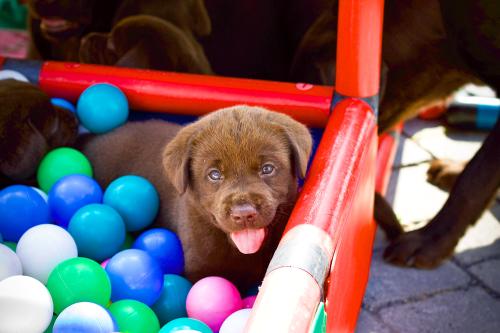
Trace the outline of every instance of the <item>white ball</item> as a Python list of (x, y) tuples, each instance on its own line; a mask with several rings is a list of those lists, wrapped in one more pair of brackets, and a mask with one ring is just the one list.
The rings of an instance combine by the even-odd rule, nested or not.
[(242, 309), (235, 312), (225, 319), (225, 320), (220, 328), (219, 333), (243, 333), (247, 322), (251, 312), (251, 309)]
[(5, 333), (14, 333), (18, 332), (29, 333), (39, 333), (44, 331), (50, 324), (53, 314), (53, 302), (49, 292), (43, 284), (35, 279), (27, 276), (12, 276), (0, 282), (0, 332)]
[(77, 257), (77, 247), (75, 241), (67, 231), (61, 227), (51, 224), (41, 224), (31, 228), (24, 233), (18, 242), (16, 252), (22, 264), (24, 275), (33, 277), (45, 284), (52, 270), (60, 263), (65, 260), (72, 258)]
[(48, 198), (47, 194), (40, 189), (35, 187), (30, 187), (33, 189), (39, 194), (40, 194), (45, 201), (47, 204), (48, 202)]
[(12, 70), (0, 70), (0, 80), (10, 79), (14, 79), (18, 81), (26, 82), (30, 82), (29, 81), (26, 76), (22, 74), (19, 72)]
[(1, 281), (11, 276), (22, 275), (22, 268), (21, 263), (18, 257), (15, 252), (5, 245), (0, 243), (0, 281)]

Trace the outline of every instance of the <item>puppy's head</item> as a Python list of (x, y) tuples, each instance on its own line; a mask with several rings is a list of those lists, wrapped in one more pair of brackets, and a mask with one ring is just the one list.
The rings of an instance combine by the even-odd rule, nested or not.
[(72, 36), (81, 34), (84, 30), (92, 21), (92, 9), (94, 8), (95, 0), (28, 0), (28, 7), (30, 11), (30, 15), (37, 20), (35, 23), (40, 25), (40, 29), (45, 38), (53, 40), (61, 40)]
[(28, 179), (34, 175), (41, 160), (48, 150), (60, 146), (72, 144), (76, 138), (78, 128), (76, 118), (72, 113), (66, 110), (53, 107), (48, 96), (36, 87), (30, 84), (9, 79), (0, 81), (0, 98), (2, 102), (0, 106), (0, 143), (0, 173), (10, 179), (17, 181)]
[(164, 166), (166, 174), (179, 193), (185, 193), (192, 204), (196, 205), (209, 216), (212, 223), (228, 235), (231, 243), (237, 247), (240, 252), (247, 254), (257, 252), (262, 246), (275, 218), (280, 212), (280, 207), (293, 205), (297, 192), (297, 179), (304, 177), (312, 143), (310, 134), (305, 126), (285, 115), (269, 111), (261, 108), (245, 106), (237, 106), (217, 111), (182, 129), (178, 134), (167, 146), (164, 152)]

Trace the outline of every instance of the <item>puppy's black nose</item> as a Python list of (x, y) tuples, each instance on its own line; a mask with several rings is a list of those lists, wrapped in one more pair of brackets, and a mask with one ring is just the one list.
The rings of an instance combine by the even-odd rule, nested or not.
[(231, 210), (230, 215), (232, 220), (237, 223), (252, 223), (255, 219), (257, 215), (257, 212), (255, 208), (250, 204), (239, 204), (241, 205), (236, 205), (231, 208)]

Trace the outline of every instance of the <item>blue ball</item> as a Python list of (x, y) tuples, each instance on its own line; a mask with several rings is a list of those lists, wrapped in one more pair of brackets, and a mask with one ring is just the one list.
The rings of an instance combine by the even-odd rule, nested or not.
[(177, 318), (168, 323), (162, 327), (159, 333), (173, 333), (175, 332), (182, 333), (186, 332), (213, 333), (209, 326), (199, 320), (192, 318)]
[(160, 297), (152, 307), (153, 311), (156, 313), (161, 325), (163, 325), (174, 319), (182, 317), (187, 317), (186, 304), (186, 298), (193, 284), (186, 279), (178, 275), (170, 274), (164, 275), (163, 290)]
[(105, 83), (93, 84), (82, 92), (77, 103), (77, 116), (83, 126), (91, 132), (99, 134), (108, 132), (124, 124), (127, 120), (129, 111), (127, 98), (120, 89), (113, 85)]
[(39, 193), (29, 186), (19, 185), (12, 185), (0, 191), (0, 231), (5, 241), (17, 242), (24, 232), (35, 225), (50, 223), (50, 217), (48, 205)]
[(103, 201), (106, 204), (116, 209), (124, 219), (127, 231), (137, 231), (146, 227), (152, 223), (158, 213), (159, 205), (159, 196), (154, 186), (146, 179), (142, 177), (133, 175), (128, 175), (116, 179), (112, 182), (105, 191)]
[(148, 252), (151, 256), (157, 260), (161, 267), (164, 274), (182, 274), (184, 270), (184, 259), (182, 245), (179, 239), (175, 233), (169, 230), (161, 228), (155, 228), (144, 232), (134, 241), (132, 248), (140, 249)]
[(61, 227), (67, 228), (70, 220), (75, 213), (81, 208), (92, 203), (102, 203), (103, 193), (100, 187), (95, 180), (85, 175), (74, 174), (66, 176), (57, 181), (50, 189), (48, 203), (52, 219)]
[(51, 103), (55, 106), (66, 109), (67, 110), (73, 113), (77, 112), (76, 111), (76, 109), (74, 105), (70, 102), (64, 99), (60, 98), (51, 98)]
[(133, 299), (144, 303), (149, 306), (155, 303), (160, 296), (163, 288), (163, 274), (159, 265), (147, 252), (135, 249), (128, 249), (120, 252), (113, 256), (109, 261), (105, 269), (111, 282), (112, 290), (111, 300), (113, 302), (124, 299)]
[(102, 204), (90, 204), (78, 210), (71, 219), (68, 227), (68, 231), (75, 240), (78, 250), (79, 256), (86, 257), (98, 261), (102, 261), (110, 257), (119, 251), (125, 240), (125, 227), (122, 217), (112, 208)]
[(87, 302), (80, 302), (71, 305), (62, 311), (56, 319), (52, 331), (54, 333), (69, 333), (80, 332), (91, 333), (114, 332), (118, 332), (119, 329), (112, 315), (104, 308), (98, 304)]

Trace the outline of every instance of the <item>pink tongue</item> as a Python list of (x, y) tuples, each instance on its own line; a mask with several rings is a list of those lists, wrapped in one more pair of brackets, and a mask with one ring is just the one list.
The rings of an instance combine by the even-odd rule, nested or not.
[(257, 252), (260, 248), (264, 240), (265, 236), (265, 231), (264, 227), (259, 229), (245, 229), (237, 232), (233, 232), (230, 234), (231, 238), (241, 253), (246, 254), (251, 254)]

